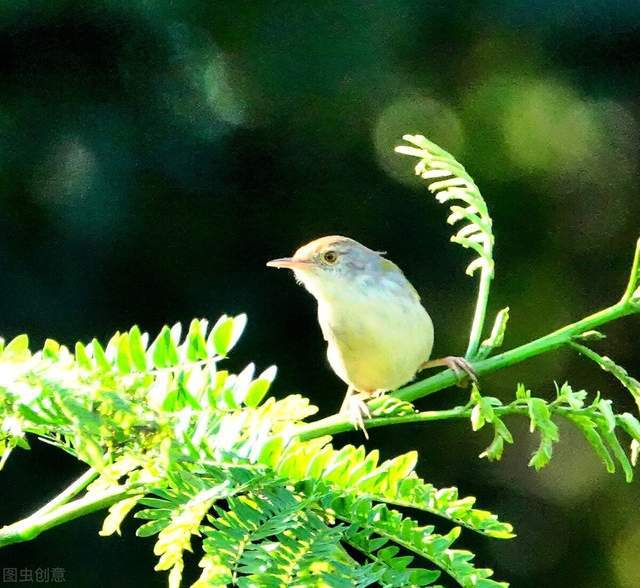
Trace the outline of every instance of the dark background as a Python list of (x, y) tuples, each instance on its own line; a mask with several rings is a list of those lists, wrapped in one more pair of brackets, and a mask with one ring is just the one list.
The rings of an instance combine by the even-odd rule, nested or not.
[[(639, 177), (640, 4), (634, 1), (605, 2), (390, 0), (383, 2), (16, 2), (0, 4), (0, 330), (6, 339), (26, 331), (37, 348), (47, 335), (67, 344), (137, 325), (154, 333), (162, 324), (247, 311), (250, 324), (230, 364), (279, 365), (276, 395), (300, 391), (312, 398), (323, 416), (337, 410), (345, 388), (327, 366), (313, 300), (285, 273), (264, 268), (265, 260), (288, 254), (311, 238), (338, 232), (390, 253), (422, 295), (436, 327), (436, 356), (464, 353), (476, 284), (462, 273), (470, 254), (449, 242), (446, 212), (412, 176), (413, 160), (392, 153), (403, 133), (422, 133), (449, 149), (464, 163), (482, 189), (494, 217), (497, 273), (489, 313), (509, 304), (512, 318), (504, 346), (514, 346), (615, 301), (623, 290), (640, 221)], [(461, 543), (478, 551), (478, 561), (517, 587), (635, 588), (640, 585), (638, 485), (607, 473), (581, 437), (565, 425), (551, 466), (537, 474), (526, 465), (536, 441), (522, 422), (510, 421), (518, 437), (499, 465), (476, 459), (490, 439), (490, 430), (473, 434), (465, 421), (372, 431), (370, 444), (389, 456), (412, 449), (420, 450), (419, 473), (438, 486), (455, 485), (516, 526), (519, 537), (509, 543), (466, 535)], [(69, 586), (165, 586), (165, 574), (153, 573), (152, 541), (134, 538), (135, 524), (125, 523), (123, 537), (98, 538), (102, 513), (52, 530), (33, 542), (1, 550), (0, 567), (62, 567)], [(33, 452), (16, 451), (1, 476), (0, 522), (10, 522), (28, 514), (81, 472), (74, 461), (57, 451), (34, 442)], [(482, 390), (509, 400), (521, 380), (541, 396), (552, 397), (554, 379), (613, 398), (620, 410), (634, 410), (624, 390), (598, 368), (567, 351), (559, 351), (486, 378)], [(609, 338), (597, 347), (638, 375), (640, 322), (636, 317), (606, 327)], [(461, 403), (466, 392), (452, 390), (418, 404), (423, 408)], [(335, 442), (362, 442), (358, 435), (341, 435)]]

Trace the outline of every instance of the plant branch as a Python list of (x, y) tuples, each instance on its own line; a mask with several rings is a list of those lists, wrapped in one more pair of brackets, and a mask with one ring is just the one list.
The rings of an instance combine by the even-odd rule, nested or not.
[[(366, 429), (413, 423), (424, 423), (438, 421), (458, 419), (470, 419), (473, 407), (468, 404), (449, 409), (430, 411), (425, 411), (396, 416), (372, 417), (366, 421)], [(529, 417), (530, 413), (528, 403), (516, 400), (507, 405), (493, 407), (494, 414), (499, 417), (516, 415)], [(548, 407), (552, 414), (565, 418), (576, 417), (583, 415), (593, 416), (593, 407), (574, 408), (567, 406), (558, 406), (549, 402)], [(354, 426), (350, 423), (336, 422), (329, 431), (324, 431), (323, 434), (332, 434), (352, 430)], [(315, 431), (301, 432), (298, 436), (303, 440), (314, 438), (318, 436)]]
[(640, 303), (640, 239), (637, 240), (636, 246), (628, 283), (622, 298), (622, 302), (629, 302), (633, 304), (637, 304)]
[[(568, 343), (575, 337), (589, 330), (627, 315), (637, 312), (630, 304), (619, 302), (551, 333), (510, 350), (473, 364), (474, 369), (479, 376), (487, 374), (555, 349)], [(439, 391), (456, 383), (456, 376), (452, 370), (446, 370), (424, 380), (404, 387), (393, 394), (397, 398), (409, 402)]]
[(467, 359), (471, 360), (477, 355), (480, 344), (486, 313), (493, 271), (492, 264), (485, 263), (482, 268), (480, 278), (477, 300), (467, 349), (465, 355)]
[(98, 472), (94, 469), (90, 468), (75, 481), (42, 507), (31, 515), (31, 517), (39, 517), (68, 502), (83, 490), (98, 476)]
[[(510, 350), (481, 361), (473, 362), (473, 368), (479, 377), (541, 354), (554, 350), (571, 342), (574, 337), (601, 325), (634, 313), (639, 309), (624, 299), (615, 304), (544, 336)], [(452, 370), (445, 370), (435, 375), (404, 387), (391, 394), (396, 398), (409, 402), (427, 396), (454, 385), (458, 380)], [(292, 433), (304, 439), (310, 439), (325, 435), (329, 435), (344, 431), (353, 430), (354, 426), (345, 415), (337, 414), (296, 428)], [(400, 417), (383, 417), (387, 419), (401, 419), (396, 421), (385, 420), (385, 424), (395, 424), (405, 422), (419, 422), (423, 419), (410, 420), (417, 415), (409, 415)], [(374, 426), (375, 419), (369, 419), (367, 423), (367, 428)], [(375, 411), (377, 404), (374, 400), (369, 406)]]
[(0, 528), (0, 548), (12, 544), (32, 540), (46, 530), (99, 510), (106, 508), (135, 492), (137, 486), (128, 485), (116, 487), (99, 493), (90, 493), (80, 498), (57, 507), (42, 514), (38, 511), (32, 515), (15, 523)]

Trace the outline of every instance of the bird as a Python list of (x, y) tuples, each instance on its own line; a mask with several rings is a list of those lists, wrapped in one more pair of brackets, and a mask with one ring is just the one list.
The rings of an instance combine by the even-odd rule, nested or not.
[(364, 419), (372, 416), (366, 401), (398, 388), (414, 379), (418, 371), (429, 367), (444, 366), (453, 369), (460, 381), (468, 377), (475, 381), (476, 377), (471, 364), (463, 357), (449, 356), (429, 361), (433, 346), (434, 330), (432, 320), (421, 302), (419, 294), (396, 264), (385, 257), (386, 252), (375, 251), (348, 237), (337, 235), (331, 235), (316, 239), (299, 248), (292, 257), (279, 258), (267, 262), (266, 266), (293, 270), (297, 282), (303, 285), (316, 300), (318, 320), (323, 336), (327, 343), (327, 359), (334, 372), (348, 387), (340, 412), (347, 414), (356, 429), (361, 429), (368, 439)]

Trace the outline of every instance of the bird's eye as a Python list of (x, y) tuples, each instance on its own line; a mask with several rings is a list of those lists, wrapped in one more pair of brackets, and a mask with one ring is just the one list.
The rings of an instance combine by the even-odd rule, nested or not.
[(326, 251), (323, 255), (323, 259), (326, 263), (330, 264), (334, 264), (337, 261), (338, 257), (337, 252), (329, 250), (331, 251)]

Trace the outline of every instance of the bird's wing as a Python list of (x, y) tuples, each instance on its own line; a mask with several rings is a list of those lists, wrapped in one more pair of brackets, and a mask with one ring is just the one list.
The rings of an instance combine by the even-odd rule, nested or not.
[(406, 277), (400, 268), (393, 262), (385, 258), (381, 258), (380, 265), (380, 269), (384, 272), (388, 272), (388, 274), (395, 277), (403, 282), (403, 284), (407, 287), (414, 297), (417, 302), (421, 300), (420, 296), (417, 291), (411, 283)]

